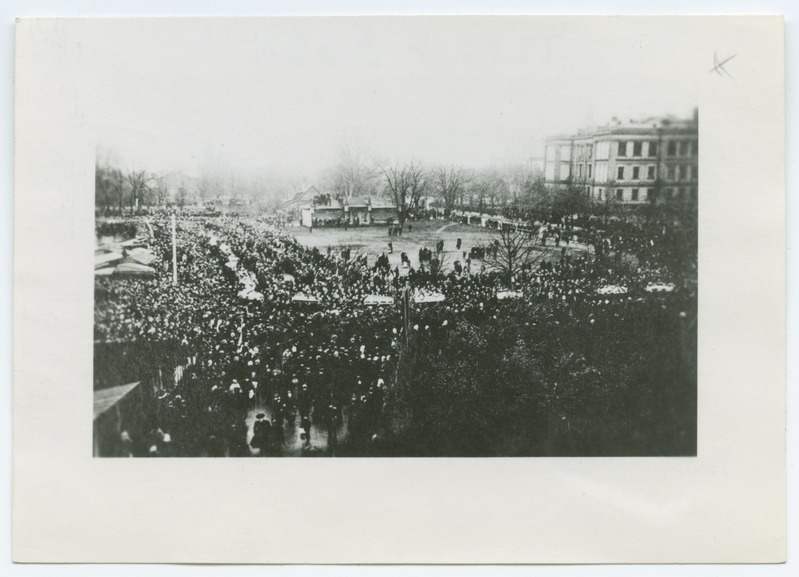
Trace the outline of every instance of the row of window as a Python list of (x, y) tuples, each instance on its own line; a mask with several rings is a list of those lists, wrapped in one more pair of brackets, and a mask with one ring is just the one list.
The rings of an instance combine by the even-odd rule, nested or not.
[[(636, 188), (630, 189), (630, 195), (625, 198), (625, 189), (621, 188), (617, 188), (613, 193), (613, 198), (617, 201), (622, 202), (626, 201), (637, 202), (642, 202), (654, 198), (654, 189), (650, 188), (642, 189)], [(682, 187), (670, 187), (664, 189), (665, 197), (678, 200), (685, 200), (689, 198), (694, 202), (697, 198), (697, 189), (694, 187), (690, 188)], [(597, 196), (598, 200), (608, 200), (607, 196), (608, 192), (599, 187)]]
[[(555, 160), (555, 155), (559, 152), (560, 161), (569, 161), (574, 160), (579, 161), (592, 160), (595, 156), (596, 160), (605, 160), (609, 159), (612, 147), (615, 146), (616, 158), (658, 158), (660, 143), (656, 140), (631, 140), (613, 141), (602, 140), (592, 144), (575, 144), (547, 145), (545, 152), (546, 161)], [(661, 152), (665, 153), (665, 157), (685, 157), (698, 154), (698, 141), (694, 139), (678, 140), (669, 139), (662, 143), (663, 148)]]
[[(646, 180), (655, 180), (656, 176), (656, 167), (653, 165), (644, 167), (636, 166), (618, 166), (616, 176), (617, 180), (642, 180), (642, 168), (646, 168)], [(697, 165), (673, 165), (667, 167), (666, 172), (667, 180), (672, 181), (676, 180), (679, 181), (685, 180), (698, 179), (698, 169)], [(581, 179), (585, 178), (592, 179), (592, 164), (577, 164), (577, 178)], [(597, 174), (598, 178), (602, 181), (607, 179), (606, 170), (604, 176)]]
[[(658, 152), (658, 141), (618, 141), (617, 157), (640, 157), (644, 156), (644, 145), (647, 145), (646, 157), (656, 157)], [(671, 140), (666, 143), (666, 156), (687, 156), (698, 153), (698, 142), (689, 140)]]
[[(641, 177), (641, 167), (637, 166), (632, 167), (619, 166), (617, 169), (617, 180), (626, 180), (626, 175), (630, 174), (630, 172), (626, 169), (631, 168), (631, 173), (630, 179), (633, 180), (639, 180)], [(655, 173), (655, 166), (647, 166), (647, 174), (646, 178), (649, 180), (653, 180), (656, 178)]]
[[(673, 165), (667, 167), (666, 174), (667, 180), (673, 181), (698, 179), (698, 169), (697, 165)], [(637, 180), (641, 179), (641, 167), (637, 166), (629, 167), (617, 166), (617, 180)], [(655, 166), (647, 166), (646, 179), (652, 180), (656, 179)]]
[[(643, 149), (644, 141), (634, 141), (630, 142), (624, 141), (620, 141), (618, 144), (618, 149), (617, 156), (622, 157), (628, 156), (628, 150), (632, 145), (631, 156), (638, 157), (643, 156)], [(648, 152), (647, 156), (652, 157), (657, 156), (657, 151), (658, 143), (655, 141), (648, 141)]]

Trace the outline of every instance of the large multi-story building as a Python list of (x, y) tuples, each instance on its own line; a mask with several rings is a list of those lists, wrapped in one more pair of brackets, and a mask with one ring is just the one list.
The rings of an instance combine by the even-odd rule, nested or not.
[(544, 170), (545, 180), (548, 186), (568, 185), (580, 188), (589, 196), (598, 201), (613, 201), (629, 205), (641, 204), (654, 200), (696, 202), (698, 182), (698, 113), (695, 109), (692, 119), (679, 119), (672, 117), (652, 118), (624, 123), (614, 118), (610, 125), (583, 129), (572, 135), (560, 135), (546, 139)]

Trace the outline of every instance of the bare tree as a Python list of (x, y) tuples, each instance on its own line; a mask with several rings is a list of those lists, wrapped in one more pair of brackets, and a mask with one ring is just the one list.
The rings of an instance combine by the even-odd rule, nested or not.
[(179, 209), (182, 210), (186, 203), (187, 196), (187, 192), (185, 187), (181, 185), (178, 189), (176, 196), (176, 203)]
[(430, 273), (434, 277), (444, 276), (443, 275), (449, 259), (445, 253), (438, 253), (433, 255), (428, 264)]
[(150, 190), (150, 184), (154, 178), (144, 170), (136, 170), (138, 171), (133, 171), (126, 176), (131, 189), (131, 207), (134, 208), (138, 206), (138, 204), (144, 203)]
[(525, 230), (512, 225), (506, 224), (500, 226), (498, 238), (495, 238), (486, 254), (485, 261), (492, 268), (501, 272), (512, 288), (517, 274), (526, 266), (531, 266), (541, 259), (545, 253), (540, 241), (537, 231)]
[(532, 170), (527, 166), (523, 164), (519, 164), (508, 168), (507, 180), (512, 202), (515, 204), (529, 205), (536, 189), (539, 188), (539, 181), (543, 187), (543, 175)]
[(616, 213), (618, 204), (618, 200), (616, 196), (616, 180), (609, 180), (603, 190), (600, 194), (599, 197), (591, 201), (594, 213), (601, 217), (606, 224), (608, 219), (608, 218)]
[(453, 209), (458, 199), (462, 199), (466, 185), (472, 180), (472, 176), (462, 169), (454, 167), (439, 167), (436, 171), (434, 177), (436, 187), (444, 203), (446, 209), (450, 210)]
[(213, 178), (206, 174), (203, 174), (197, 182), (197, 193), (200, 201), (204, 206), (213, 196), (218, 195), (219, 188), (217, 183)]
[(375, 193), (378, 182), (380, 171), (370, 162), (366, 160), (361, 152), (354, 150), (349, 146), (345, 145), (340, 149), (337, 162), (328, 172), (324, 178), (325, 187), (332, 196), (341, 202), (352, 197), (363, 196), (369, 196)]
[(155, 202), (157, 206), (163, 206), (166, 204), (168, 193), (168, 186), (166, 181), (166, 177), (162, 176), (155, 179), (155, 182), (152, 188), (155, 196)]
[(477, 206), (482, 212), (486, 199), (491, 207), (500, 204), (505, 205), (508, 197), (509, 190), (509, 186), (502, 174), (497, 169), (485, 169), (476, 174), (469, 187), (470, 197), (470, 205), (474, 206), (477, 199)]
[(120, 169), (107, 164), (98, 162), (96, 166), (95, 181), (95, 200), (96, 206), (101, 207), (108, 213), (115, 204), (121, 213), (124, 205), (125, 179)]
[(395, 165), (381, 168), (381, 172), (385, 180), (385, 190), (397, 208), (398, 222), (401, 231), (409, 213), (417, 209), (420, 200), (427, 187), (428, 175), (420, 164), (412, 162), (405, 165)]

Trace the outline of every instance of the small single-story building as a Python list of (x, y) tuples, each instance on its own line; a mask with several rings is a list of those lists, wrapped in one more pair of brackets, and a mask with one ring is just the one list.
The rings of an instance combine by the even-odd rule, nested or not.
[(352, 225), (385, 224), (391, 220), (397, 220), (397, 208), (389, 201), (380, 199), (353, 197), (340, 201), (328, 197), (324, 204), (312, 202), (305, 204), (301, 209), (301, 221), (303, 226), (322, 225), (337, 222)]

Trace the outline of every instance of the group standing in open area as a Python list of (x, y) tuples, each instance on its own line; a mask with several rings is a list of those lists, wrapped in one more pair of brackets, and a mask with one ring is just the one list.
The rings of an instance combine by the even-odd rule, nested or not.
[[(479, 248), (448, 238), (462, 257), (448, 272), (435, 263), (444, 246), (420, 249), (417, 268), (405, 261), (392, 267), (387, 253), (372, 259), (348, 247), (309, 248), (270, 218), (214, 216), (178, 217), (176, 231), (177, 285), (172, 282), (173, 251), (170, 221), (165, 213), (132, 218), (148, 226), (147, 242), (154, 255), (155, 277), (123, 279), (111, 275), (95, 278), (95, 351), (111, 346), (136, 364), (154, 397), (144, 410), (123, 417), (113, 451), (118, 456), (468, 455), (501, 454), (591, 454), (608, 449), (590, 428), (623, 410), (632, 420), (629, 431), (605, 429), (606, 445), (620, 446), (628, 454), (646, 453), (656, 443), (672, 453), (690, 452), (695, 424), (679, 415), (695, 384), (695, 362), (685, 356), (695, 338), (695, 259), (682, 233), (663, 223), (606, 222), (576, 215), (546, 221), (519, 214), (529, 229), (498, 221), (486, 227), (516, 235), (528, 250), (517, 263), (503, 264), (502, 251), (513, 260), (512, 250), (498, 239)], [(637, 384), (653, 410), (665, 410), (657, 419), (677, 419), (663, 430), (652, 422), (651, 439), (641, 427), (642, 410), (628, 398)], [(680, 382), (665, 392), (652, 360), (654, 354)], [(573, 242), (591, 250), (570, 251)], [(451, 212), (447, 218), (460, 223), (463, 217)], [(586, 415), (586, 403), (597, 412)]]

